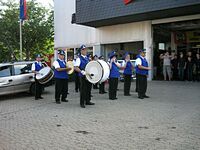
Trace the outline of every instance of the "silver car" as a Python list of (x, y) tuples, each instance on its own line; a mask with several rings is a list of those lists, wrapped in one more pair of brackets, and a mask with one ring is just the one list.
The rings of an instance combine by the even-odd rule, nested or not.
[[(124, 81), (124, 75), (123, 74), (124, 70), (121, 69), (119, 70), (120, 74), (120, 81)], [(135, 80), (136, 78), (135, 67), (133, 71), (132, 79)], [(135, 60), (130, 60), (133, 65), (135, 66)], [(119, 63), (122, 65), (123, 60), (118, 60), (118, 64)]]
[(23, 62), (5, 63), (0, 63), (0, 95), (10, 94), (22, 92), (29, 92), (32, 94), (36, 93), (35, 92), (35, 86), (34, 73), (32, 73), (31, 68), (33, 61), (25, 61)]

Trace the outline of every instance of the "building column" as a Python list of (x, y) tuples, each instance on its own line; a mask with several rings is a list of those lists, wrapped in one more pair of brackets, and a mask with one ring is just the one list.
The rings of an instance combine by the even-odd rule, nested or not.
[(176, 42), (175, 44), (174, 34), (175, 33), (171, 32), (171, 50), (175, 50), (175, 53), (177, 53)]
[(152, 38), (153, 40), (152, 36), (153, 38), (152, 31), (152, 26), (151, 21), (146, 21), (145, 24), (145, 28), (144, 35), (145, 33), (144, 38), (144, 48), (147, 50), (146, 57), (149, 64), (149, 68), (150, 67), (152, 68), (149, 72), (149, 75), (148, 80), (152, 80), (153, 76), (153, 44)]
[(56, 60), (58, 58), (57, 49), (54, 49), (54, 60)]
[(98, 57), (102, 55), (101, 49), (101, 45), (99, 44), (95, 44), (93, 47), (93, 55), (97, 55)]

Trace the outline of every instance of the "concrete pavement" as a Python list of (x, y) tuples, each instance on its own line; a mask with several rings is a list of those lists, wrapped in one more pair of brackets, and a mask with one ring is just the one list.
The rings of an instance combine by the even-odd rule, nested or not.
[(138, 99), (137, 95), (134, 91), (136, 82), (132, 82), (131, 92), (132, 96), (128, 97), (123, 96), (123, 83), (119, 82), (118, 100), (112, 101), (108, 99), (108, 94), (99, 95), (97, 90), (92, 91), (94, 106), (88, 106), (84, 109), (79, 107), (79, 93), (74, 93), (74, 82), (69, 82), (69, 88), (68, 103), (55, 104), (54, 99), (54, 86), (46, 88), (43, 96), (44, 100), (35, 101), (33, 97), (23, 93), (23, 94), (4, 96), (0, 98), (0, 150), (200, 150), (200, 83), (186, 82), (175, 82), (153, 81), (148, 83), (148, 94), (151, 98), (142, 100)]

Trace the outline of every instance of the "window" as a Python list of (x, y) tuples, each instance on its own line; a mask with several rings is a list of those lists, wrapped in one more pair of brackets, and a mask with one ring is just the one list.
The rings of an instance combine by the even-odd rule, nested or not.
[(21, 65), (16, 65), (14, 66), (15, 74), (15, 75), (26, 74), (31, 72), (31, 65), (33, 64), (19, 64)]
[(6, 77), (11, 76), (11, 67), (13, 66), (3, 66), (1, 67), (0, 68), (0, 77)]

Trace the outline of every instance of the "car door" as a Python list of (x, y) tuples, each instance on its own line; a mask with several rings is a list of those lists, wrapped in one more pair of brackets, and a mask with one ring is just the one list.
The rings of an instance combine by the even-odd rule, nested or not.
[(20, 92), (30, 91), (29, 90), (32, 82), (34, 82), (34, 74), (32, 73), (30, 67), (31, 69), (31, 64), (15, 64), (14, 67), (14, 72), (15, 76), (13, 76), (14, 88), (15, 93)]
[(13, 78), (12, 73), (12, 65), (4, 65), (6, 66), (1, 66), (0, 69), (0, 95), (11, 94), (13, 93), (13, 80), (12, 76)]

